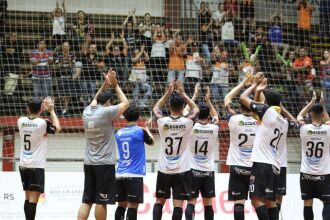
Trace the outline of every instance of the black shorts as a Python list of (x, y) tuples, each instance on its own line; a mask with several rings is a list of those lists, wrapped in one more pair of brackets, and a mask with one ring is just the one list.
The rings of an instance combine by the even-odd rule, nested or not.
[(156, 189), (156, 197), (158, 198), (162, 198), (167, 199), (171, 197), (171, 190), (172, 188), (173, 199), (180, 200), (189, 200), (191, 197), (191, 188), (192, 176), (191, 171), (187, 171), (182, 173), (172, 174), (166, 174), (159, 171), (158, 170)]
[(200, 192), (203, 198), (211, 198), (215, 197), (215, 181), (214, 172), (212, 171), (207, 172), (203, 171), (196, 170), (192, 170), (192, 183), (191, 190), (192, 188), (191, 194), (191, 198), (198, 198), (199, 196), (199, 192)]
[(280, 172), (281, 171), (271, 164), (259, 163), (254, 162), (251, 170), (250, 183), (249, 189), (250, 191), (250, 198), (257, 197), (269, 200), (276, 201), (277, 190), (278, 186), (278, 180)]
[(307, 200), (315, 198), (317, 198), (323, 201), (330, 201), (330, 174), (326, 175), (311, 175), (303, 173), (300, 173), (300, 180), (301, 196), (302, 200)]
[(278, 184), (277, 193), (279, 195), (286, 195), (286, 176), (287, 172), (286, 167), (281, 167), (280, 172)]
[(42, 168), (28, 168), (20, 166), (19, 169), (24, 192), (25, 191), (34, 191), (42, 193), (44, 193), (45, 179), (45, 170)]
[(235, 166), (230, 166), (230, 173), (228, 191), (228, 199), (229, 201), (233, 201), (247, 199), (248, 197), (249, 188), (251, 171), (251, 167)]
[(124, 178), (117, 178), (116, 180), (117, 194), (117, 202), (121, 202), (125, 201), (135, 203), (143, 203), (144, 193), (143, 177), (126, 177)]
[(116, 200), (116, 186), (115, 169), (115, 165), (84, 165), (85, 180), (84, 181), (84, 189), (82, 201), (83, 203), (92, 204), (90, 203), (103, 204), (115, 204)]

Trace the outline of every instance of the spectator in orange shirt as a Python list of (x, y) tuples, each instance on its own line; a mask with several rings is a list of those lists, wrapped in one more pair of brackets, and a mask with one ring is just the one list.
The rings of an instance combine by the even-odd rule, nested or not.
[(298, 14), (297, 21), (297, 26), (298, 46), (303, 47), (309, 47), (310, 37), (311, 23), (312, 17), (312, 13), (314, 9), (312, 5), (310, 4), (308, 0), (299, 0), (297, 3), (297, 9), (298, 11), (297, 16)]
[(304, 48), (300, 48), (299, 51), (298, 57), (294, 60), (293, 67), (294, 71), (296, 74), (296, 80), (300, 82), (313, 80), (312, 67), (312, 60), (308, 55), (307, 57), (306, 49)]
[[(183, 82), (184, 81), (185, 65), (185, 60), (184, 58), (187, 52), (186, 49), (186, 44), (183, 43), (181, 37), (179, 36), (175, 36), (174, 41), (170, 46), (169, 50), (170, 54), (168, 66), (167, 84), (168, 83), (169, 84), (175, 79), (179, 80)], [(191, 42), (191, 38), (189, 38), (187, 42), (187, 43)]]

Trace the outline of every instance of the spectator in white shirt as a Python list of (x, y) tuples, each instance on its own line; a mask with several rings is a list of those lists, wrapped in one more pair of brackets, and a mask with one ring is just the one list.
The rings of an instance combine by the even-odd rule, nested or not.
[(59, 7), (59, 3), (57, 1), (56, 3), (56, 7), (52, 13), (52, 17), (53, 21), (52, 22), (53, 26), (52, 28), (53, 48), (61, 46), (64, 39), (66, 35), (65, 26), (65, 17), (66, 11), (65, 4), (65, 0), (63, 0), (62, 5), (63, 10)]

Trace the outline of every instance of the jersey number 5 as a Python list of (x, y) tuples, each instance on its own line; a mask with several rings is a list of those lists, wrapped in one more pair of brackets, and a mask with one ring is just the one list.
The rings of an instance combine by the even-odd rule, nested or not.
[(24, 141), (24, 149), (28, 151), (29, 150), (31, 149), (31, 143), (29, 139), (28, 138), (32, 135), (28, 134), (24, 134), (24, 139), (23, 137)]

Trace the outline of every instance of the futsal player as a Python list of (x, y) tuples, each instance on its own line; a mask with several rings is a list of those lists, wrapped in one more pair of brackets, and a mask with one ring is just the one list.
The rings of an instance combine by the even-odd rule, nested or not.
[(269, 91), (265, 94), (265, 100), (266, 104), (254, 102), (252, 99), (248, 98), (264, 79), (263, 74), (257, 74), (252, 85), (241, 94), (240, 98), (240, 102), (244, 105), (250, 108), (251, 111), (256, 114), (261, 122), (257, 130), (251, 156), (252, 165), (250, 181), (250, 197), (252, 201), (252, 204), (256, 210), (257, 214), (259, 220), (275, 220), (277, 216), (276, 199), (279, 175), (280, 173), (279, 152), (285, 149), (286, 145), (285, 140), (289, 125), (287, 120), (281, 115), (281, 95), (275, 92)]
[[(54, 134), (60, 132), (60, 124), (54, 109), (54, 102), (51, 97), (47, 97), (43, 100), (40, 98), (34, 98), (29, 101), (27, 105), (27, 110), (28, 116), (20, 117), (17, 122), (19, 130), (21, 150), (19, 168), (23, 189), (25, 192), (25, 196), (24, 211), (26, 220), (35, 220), (37, 204), (41, 193), (44, 193), (45, 175), (45, 170), (47, 147), (47, 134)], [(51, 121), (41, 118), (41, 115), (45, 110), (50, 113)]]
[[(113, 120), (120, 117), (120, 115), (128, 108), (129, 103), (125, 95), (121, 89), (116, 78), (116, 73), (113, 71), (109, 71), (105, 76), (105, 80), (103, 84), (96, 94), (91, 104), (84, 109), (82, 118), (84, 126), (87, 144), (85, 153), (84, 164), (84, 172), (85, 176), (82, 203), (79, 209), (77, 220), (87, 220), (92, 206), (95, 202), (95, 218), (98, 220), (102, 220), (106, 219), (107, 211), (106, 204), (114, 204), (116, 201), (116, 181), (115, 174), (116, 152), (116, 147), (115, 134), (113, 124)], [(113, 105), (112, 93), (108, 89), (110, 85), (113, 88), (119, 101), (119, 104)]]
[[(313, 207), (313, 199), (316, 198), (320, 199), (324, 205), (322, 213), (323, 220), (330, 220), (330, 152), (329, 148), (330, 144), (330, 135), (329, 116), (324, 106), (324, 99), (322, 93), (321, 104), (316, 103), (316, 96), (314, 92), (313, 97), (309, 104), (303, 108), (297, 117), (298, 122), (301, 126), (300, 129), (300, 133), (302, 153), (302, 158), (300, 174), (300, 179), (301, 197), (304, 202), (304, 220), (314, 220)], [(304, 117), (308, 112), (310, 111), (311, 120), (310, 124), (305, 122)]]
[(247, 84), (253, 78), (253, 74), (249, 74), (244, 77), (244, 80), (235, 87), (225, 96), (224, 103), (228, 118), (228, 123), (230, 135), (230, 144), (226, 164), (230, 166), (230, 173), (228, 189), (228, 200), (234, 202), (234, 220), (244, 220), (244, 208), (245, 202), (248, 196), (252, 163), (250, 159), (255, 138), (257, 126), (257, 120), (252, 117), (252, 111), (244, 105), (240, 103), (240, 108), (238, 113), (233, 106), (233, 100)]
[[(180, 220), (182, 217), (182, 207), (184, 200), (189, 200), (191, 195), (191, 177), (190, 165), (188, 155), (188, 146), (193, 126), (194, 120), (197, 116), (199, 112), (198, 106), (188, 97), (184, 90), (183, 84), (180, 80), (176, 82), (172, 82), (163, 96), (156, 104), (153, 109), (153, 113), (157, 118), (157, 124), (161, 142), (161, 146), (158, 162), (158, 169), (156, 188), (156, 201), (153, 210), (153, 220), (160, 220), (162, 217), (162, 210), (166, 200), (170, 198), (172, 193), (174, 210), (173, 209), (172, 220)], [(170, 116), (163, 116), (161, 109), (164, 107), (169, 99), (169, 104)], [(189, 114), (184, 117), (183, 113), (185, 101), (188, 104), (191, 110)]]
[(126, 220), (137, 220), (137, 210), (140, 203), (143, 203), (144, 194), (143, 177), (146, 173), (146, 167), (145, 144), (152, 145), (154, 142), (153, 137), (147, 126), (151, 124), (146, 122), (146, 127), (141, 127), (137, 126), (137, 121), (140, 116), (140, 109), (135, 106), (130, 106), (123, 114), (128, 123), (125, 127), (117, 131), (116, 136), (116, 140), (119, 153), (119, 159), (116, 173), (117, 183), (117, 198), (118, 206), (115, 213), (115, 220), (121, 220), (125, 219), (125, 213), (127, 208)]

